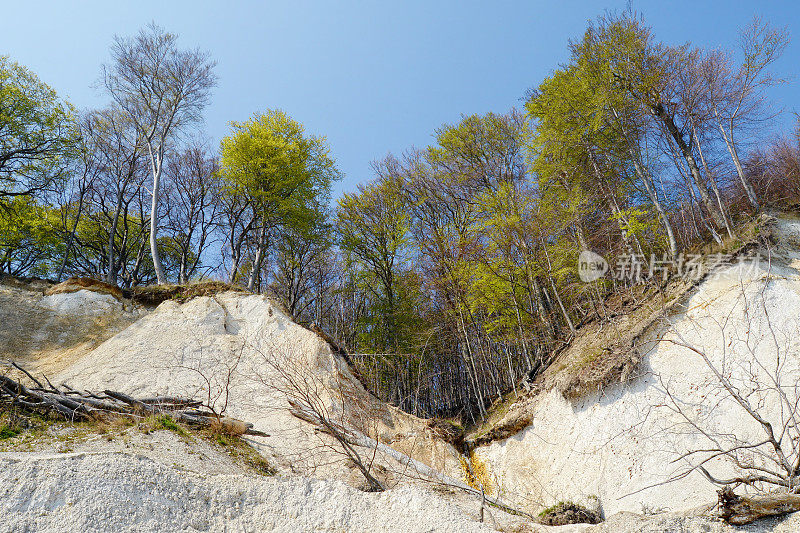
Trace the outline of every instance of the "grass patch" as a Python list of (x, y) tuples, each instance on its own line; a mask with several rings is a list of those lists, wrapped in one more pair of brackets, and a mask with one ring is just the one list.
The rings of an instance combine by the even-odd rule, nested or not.
[(60, 452), (70, 451), (73, 444), (85, 439), (89, 435), (109, 432), (110, 425), (105, 422), (69, 422), (58, 416), (52, 416), (35, 413), (19, 413), (8, 411), (0, 415), (0, 451), (31, 451), (42, 445), (55, 445)]
[(13, 438), (20, 434), (22, 431), (22, 429), (13, 426), (9, 424), (4, 423), (0, 425), (0, 440), (5, 440)]
[(136, 425), (138, 429), (142, 431), (146, 434), (160, 430), (167, 430), (175, 433), (185, 439), (191, 440), (191, 433), (181, 424), (168, 415), (164, 414), (160, 415), (154, 415), (148, 416), (137, 423), (131, 420), (129, 425)]
[(186, 433), (184, 429), (177, 424), (171, 417), (167, 416), (163, 416), (158, 419), (158, 422), (162, 428), (184, 435)]
[(545, 509), (538, 514), (538, 522), (544, 525), (555, 526), (584, 523), (592, 524), (596, 524), (600, 522), (601, 518), (598, 513), (573, 502), (567, 501), (563, 501)]
[(114, 285), (96, 279), (85, 277), (74, 277), (51, 287), (45, 291), (45, 295), (51, 295), (65, 293), (72, 293), (81, 290), (88, 290), (102, 294), (109, 294), (118, 299), (123, 298), (123, 293), (121, 289)]
[(212, 429), (208, 429), (201, 432), (207, 439), (222, 448), (237, 462), (243, 465), (253, 472), (260, 475), (267, 476), (273, 476), (278, 472), (259, 452), (240, 437), (226, 432)]
[(463, 444), (465, 432), (465, 428), (457, 419), (433, 418), (427, 421), (427, 426), (432, 430), (435, 435), (458, 448)]
[(9, 410), (0, 412), (0, 451), (33, 451), (51, 447), (56, 451), (62, 453), (72, 452), (76, 445), (94, 436), (100, 435), (110, 442), (120, 436), (126, 443), (131, 430), (147, 434), (158, 431), (170, 431), (180, 436), (188, 444), (196, 442), (195, 435), (206, 439), (226, 452), (235, 462), (257, 475), (272, 476), (278, 471), (254, 448), (239, 436), (217, 429), (191, 430), (168, 415), (155, 415), (140, 419), (132, 419), (128, 417), (110, 417), (91, 421), (71, 422), (57, 416), (46, 416), (34, 413), (25, 413), (19, 414)]
[(167, 300), (178, 301), (176, 302), (183, 303), (193, 298), (201, 296), (213, 296), (223, 292), (230, 291), (245, 292), (240, 288), (223, 282), (215, 281), (205, 281), (183, 285), (158, 285), (139, 287), (123, 291), (124, 295), (136, 303), (148, 306), (156, 306)]

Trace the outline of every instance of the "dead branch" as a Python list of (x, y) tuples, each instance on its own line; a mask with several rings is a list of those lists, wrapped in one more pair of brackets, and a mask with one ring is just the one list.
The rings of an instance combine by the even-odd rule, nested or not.
[(800, 495), (785, 493), (773, 493), (755, 496), (741, 496), (734, 493), (729, 485), (718, 491), (719, 500), (720, 518), (733, 525), (744, 525), (765, 517), (781, 515), (792, 512), (800, 511)]
[(149, 416), (168, 415), (191, 426), (203, 428), (218, 428), (226, 432), (237, 435), (270, 436), (253, 428), (253, 424), (221, 416), (195, 400), (175, 397), (159, 397), (138, 399), (117, 391), (105, 390), (100, 394), (87, 391), (82, 392), (65, 385), (56, 388), (46, 377), (47, 387), (23, 368), (12, 362), (9, 366), (21, 372), (33, 383), (29, 386), (10, 377), (0, 374), (0, 406), (13, 406), (24, 411), (45, 414), (55, 413), (70, 421), (85, 421), (96, 420), (108, 417), (141, 418)]

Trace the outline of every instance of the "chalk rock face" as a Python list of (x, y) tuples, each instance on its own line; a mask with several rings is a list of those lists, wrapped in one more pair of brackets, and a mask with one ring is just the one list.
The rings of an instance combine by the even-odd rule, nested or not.
[[(800, 379), (800, 281), (796, 241), (790, 238), (800, 231), (799, 223), (780, 219), (777, 230), (782, 242), (775, 256), (748, 259), (722, 269), (706, 278), (670, 315), (644, 332), (637, 345), (642, 356), (637, 377), (625, 383), (614, 383), (600, 392), (570, 402), (556, 389), (543, 392), (532, 400), (530, 426), (512, 437), (480, 447), (477, 452), (500, 483), (500, 491), (531, 510), (563, 500), (588, 501), (598, 497), (606, 517), (620, 511), (685, 510), (716, 499), (716, 487), (692, 466), (709, 457), (710, 453), (685, 454), (699, 450), (733, 447), (742, 443), (757, 444), (767, 438), (763, 428), (724, 388), (720, 376), (732, 386), (780, 433), (788, 424), (789, 430), (783, 441), (785, 452), (798, 458), (792, 419), (798, 395), (795, 385)], [(728, 459), (718, 458), (703, 464), (716, 479), (725, 479), (736, 473)], [(738, 457), (780, 471), (768, 446), (757, 448), (769, 457), (743, 452)]]
[(23, 363), (31, 370), (43, 372), (49, 375), (62, 370), (99, 345), (140, 318), (144, 312), (110, 295), (84, 289), (74, 292), (43, 295), (50, 286), (42, 283), (14, 283), (9, 279), (0, 284), (0, 359), (13, 360)]
[(157, 532), (189, 531), (374, 532), (378, 531), (407, 533), (437, 531), (488, 532), (493, 530), (439, 495), (416, 487), (405, 487), (381, 493), (364, 493), (337, 481), (311, 479), (298, 476), (282, 477), (206, 474), (183, 471), (141, 455), (96, 452), (61, 454), (0, 454), (0, 514), (3, 518), (2, 531), (30, 531), (45, 532), (84, 531)]
[(430, 466), (458, 475), (457, 453), (451, 446), (434, 437), (423, 421), (382, 403), (366, 391), (342, 358), (332, 353), (330, 346), (318, 335), (298, 325), (267, 297), (227, 292), (211, 296), (196, 297), (183, 304), (168, 300), (57, 374), (54, 378), (76, 388), (92, 390), (111, 389), (137, 396), (177, 396), (197, 398), (229, 416), (252, 423), (270, 437), (252, 437), (253, 444), (278, 466), (291, 471), (343, 479), (351, 473), (328, 436), (290, 413), (291, 403), (308, 406), (310, 402), (318, 403), (330, 418), (348, 427), (389, 444), (411, 441), (414, 446), (404, 446)]

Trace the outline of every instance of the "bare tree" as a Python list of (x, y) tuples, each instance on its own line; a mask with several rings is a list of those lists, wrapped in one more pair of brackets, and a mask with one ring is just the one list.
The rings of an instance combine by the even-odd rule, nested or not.
[[(67, 234), (65, 241), (65, 251), (56, 276), (57, 282), (62, 280), (73, 247), (77, 230), (83, 213), (87, 198), (94, 181), (100, 173), (101, 168), (98, 155), (94, 145), (94, 121), (89, 113), (82, 117), (78, 124), (81, 134), (81, 141), (78, 148), (77, 164), (72, 179), (72, 186), (65, 189), (66, 196), (62, 210), (64, 230)], [(70, 227), (69, 222), (70, 216), (74, 217)]]
[(331, 243), (327, 234), (330, 230), (325, 224), (310, 231), (303, 231), (293, 228), (287, 228), (277, 235), (272, 271), (271, 291), (279, 297), (291, 315), (301, 321), (319, 321), (320, 317), (314, 312), (318, 307), (318, 301), (325, 292), (328, 284), (326, 262), (331, 261)]
[(286, 350), (275, 348), (268, 354), (261, 355), (268, 372), (254, 376), (256, 380), (271, 391), (277, 392), (283, 401), (287, 402), (292, 415), (316, 426), (325, 434), (333, 438), (333, 445), (329, 440), (321, 439), (321, 446), (348, 461), (358, 469), (366, 483), (366, 490), (372, 492), (385, 490), (384, 484), (376, 478), (373, 470), (379, 447), (376, 442), (374, 446), (363, 446), (372, 443), (366, 436), (351, 427), (355, 424), (364, 427), (374, 423), (377, 416), (374, 406), (359, 404), (357, 395), (349, 394), (343, 381), (337, 377), (331, 382), (325, 379), (327, 373), (318, 373), (304, 365), (303, 358)]
[(788, 31), (784, 28), (774, 28), (757, 17), (741, 31), (739, 43), (744, 60), (738, 70), (732, 69), (730, 56), (722, 53), (711, 54), (706, 70), (706, 83), (718, 129), (731, 157), (748, 200), (754, 209), (759, 209), (760, 205), (752, 185), (748, 179), (740, 159), (735, 138), (736, 131), (747, 123), (758, 122), (766, 104), (765, 91), (770, 87), (783, 81), (770, 73), (768, 69), (782, 54), (789, 42)]
[(168, 192), (165, 199), (168, 206), (166, 212), (167, 230), (171, 238), (168, 245), (174, 247), (178, 262), (178, 282), (185, 284), (198, 269), (203, 252), (208, 248), (213, 227), (217, 220), (219, 212), (219, 204), (215, 198), (214, 176), (217, 166), (216, 159), (211, 156), (202, 144), (195, 144), (180, 152), (167, 163), (166, 174), (169, 179)]
[[(142, 156), (140, 138), (134, 125), (125, 114), (114, 106), (91, 114), (90, 119), (94, 146), (101, 168), (101, 175), (94, 199), (97, 204), (98, 212), (105, 217), (110, 216), (106, 256), (106, 282), (115, 284), (123, 261), (124, 250), (118, 250), (117, 235), (121, 218), (123, 222), (123, 230), (127, 229), (127, 217), (131, 202), (135, 199), (136, 193), (142, 186)], [(123, 238), (122, 242), (127, 244), (127, 239)], [(106, 207), (106, 201), (110, 202), (110, 206)]]
[[(661, 340), (684, 349), (699, 359), (707, 370), (707, 379), (697, 386), (703, 390), (700, 399), (693, 400), (676, 390), (675, 384), (658, 377), (668, 399), (664, 406), (677, 415), (678, 423), (669, 430), (680, 436), (679, 442), (686, 449), (676, 450), (677, 458), (672, 462), (680, 466), (668, 482), (684, 478), (694, 472), (699, 472), (715, 485), (722, 487), (720, 498), (722, 517), (733, 523), (742, 524), (763, 516), (800, 509), (800, 497), (775, 495), (772, 491), (792, 495), (800, 492), (800, 371), (793, 339), (798, 335), (796, 321), (777, 321), (770, 310), (768, 291), (773, 276), (769, 273), (761, 280), (741, 284), (735, 306), (726, 317), (713, 318), (719, 340), (718, 346), (712, 349), (688, 340), (673, 326)], [(770, 495), (771, 499), (758, 499), (760, 507), (741, 505), (743, 497), (732, 492), (739, 487)], [(756, 283), (764, 284), (760, 289), (754, 289)], [(697, 330), (708, 331), (702, 325)]]
[(130, 118), (138, 129), (147, 149), (153, 181), (150, 217), (150, 248), (157, 279), (159, 284), (167, 282), (157, 246), (157, 237), (159, 194), (165, 153), (177, 134), (188, 126), (201, 120), (201, 114), (208, 101), (211, 88), (216, 85), (217, 78), (213, 71), (216, 62), (210, 60), (208, 53), (197, 50), (182, 50), (177, 47), (177, 36), (166, 32), (156, 24), (152, 23), (132, 38), (116, 37), (111, 49), (112, 62), (102, 67), (102, 82), (114, 101)]

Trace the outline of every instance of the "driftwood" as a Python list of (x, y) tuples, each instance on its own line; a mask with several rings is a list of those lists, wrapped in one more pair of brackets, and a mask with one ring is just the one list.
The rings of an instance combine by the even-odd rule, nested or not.
[(188, 425), (204, 428), (216, 427), (232, 434), (243, 435), (270, 436), (253, 428), (253, 424), (222, 416), (203, 406), (201, 402), (185, 398), (171, 397), (158, 397), (138, 399), (117, 391), (105, 390), (101, 393), (75, 390), (67, 385), (55, 386), (45, 377), (46, 385), (15, 363), (7, 364), (25, 375), (33, 383), (29, 386), (10, 377), (0, 374), (0, 405), (4, 404), (14, 406), (28, 412), (55, 413), (70, 421), (88, 421), (112, 417), (141, 418), (157, 415), (167, 415)]
[(720, 517), (725, 521), (733, 525), (745, 525), (761, 518), (780, 515), (800, 511), (800, 495), (787, 493), (774, 493), (761, 495), (747, 496), (736, 495), (730, 487), (726, 487), (718, 491), (719, 501)]

